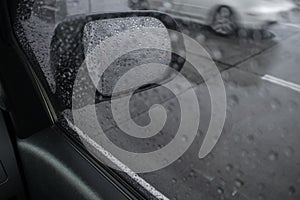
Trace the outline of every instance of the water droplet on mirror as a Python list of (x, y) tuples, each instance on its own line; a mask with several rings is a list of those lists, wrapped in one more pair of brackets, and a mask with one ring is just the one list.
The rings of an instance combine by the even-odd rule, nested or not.
[(235, 189), (234, 189), (231, 195), (234, 196), (236, 195), (238, 191)]
[(191, 172), (189, 174), (190, 177), (195, 177), (195, 173), (192, 169)]
[(222, 54), (220, 50), (214, 50), (213, 49), (212, 54), (213, 59), (218, 60), (220, 60), (222, 58)]
[(188, 141), (188, 137), (185, 135), (183, 136), (181, 137), (183, 138), (181, 138), (183, 142), (187, 142)]
[(294, 186), (290, 186), (288, 190), (289, 191), (289, 195), (294, 195), (296, 192), (296, 190)]
[(172, 181), (173, 184), (176, 184), (177, 183), (177, 179), (173, 178)]
[(291, 157), (293, 155), (294, 151), (295, 150), (291, 147), (287, 147), (284, 151), (284, 153), (287, 157)]
[(278, 153), (273, 151), (271, 151), (268, 156), (268, 159), (271, 161), (276, 161), (278, 158)]
[(233, 167), (231, 164), (229, 164), (226, 166), (226, 170), (229, 172), (232, 171)]
[(169, 2), (164, 2), (163, 5), (164, 8), (167, 9), (171, 9), (172, 8), (172, 4)]
[(245, 184), (244, 183), (242, 180), (238, 179), (235, 180), (235, 184), (237, 187), (241, 187)]
[(223, 188), (219, 187), (217, 189), (218, 194), (221, 194), (219, 195), (224, 194), (224, 192)]
[(200, 42), (198, 43), (203, 43), (206, 39), (206, 37), (202, 34), (198, 34), (195, 39), (196, 39), (196, 41)]

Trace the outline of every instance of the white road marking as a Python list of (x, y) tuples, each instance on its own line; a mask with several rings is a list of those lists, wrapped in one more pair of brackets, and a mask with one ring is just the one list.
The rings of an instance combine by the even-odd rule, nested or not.
[(298, 92), (300, 92), (300, 85), (290, 82), (283, 80), (269, 75), (265, 75), (262, 77), (260, 77), (264, 80), (280, 85), (284, 87), (285, 87), (289, 88)]
[(295, 28), (300, 29), (300, 25), (295, 24), (291, 23), (280, 23), (280, 24), (288, 26)]
[(138, 175), (134, 172), (128, 167), (101, 146), (86, 134), (83, 133), (79, 128), (75, 126), (67, 119), (66, 119), (68, 123), (69, 127), (71, 127), (80, 137), (82, 139), (86, 142), (93, 146), (96, 150), (102, 154), (113, 163), (123, 172), (125, 173), (138, 183), (145, 189), (159, 200), (170, 200), (167, 197), (157, 190), (151, 185)]

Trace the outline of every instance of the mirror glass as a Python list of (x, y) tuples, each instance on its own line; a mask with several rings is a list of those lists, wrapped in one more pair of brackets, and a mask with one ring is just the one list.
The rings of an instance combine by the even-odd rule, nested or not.
[(171, 50), (171, 41), (168, 30), (160, 20), (152, 17), (127, 17), (121, 18), (103, 19), (89, 22), (84, 26), (83, 42), (85, 57), (85, 63), (93, 83), (97, 88), (99, 92), (105, 96), (111, 96), (131, 92), (146, 84), (159, 84), (169, 78), (173, 71), (168, 67), (171, 62), (172, 55)]

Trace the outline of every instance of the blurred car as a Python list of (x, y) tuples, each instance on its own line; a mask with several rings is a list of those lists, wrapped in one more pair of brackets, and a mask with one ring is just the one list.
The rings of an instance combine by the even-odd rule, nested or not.
[(299, 6), (300, 4), (300, 0), (292, 0), (296, 3), (295, 4)]
[(264, 29), (277, 22), (281, 16), (293, 9), (296, 8), (296, 4), (290, 0), (242, 0), (244, 1), (236, 0), (170, 0), (166, 1), (158, 0), (128, 0), (129, 7), (133, 9), (153, 9), (168, 12), (178, 17), (203, 23), (210, 26), (216, 32), (224, 35), (228, 35), (234, 33), (238, 27), (260, 29)]

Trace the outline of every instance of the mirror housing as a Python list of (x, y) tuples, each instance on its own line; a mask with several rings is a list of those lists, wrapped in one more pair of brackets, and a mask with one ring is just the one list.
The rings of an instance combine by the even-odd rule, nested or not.
[[(165, 27), (169, 34), (171, 49), (169, 66), (177, 71), (181, 71), (182, 68), (185, 62), (185, 49), (183, 37), (175, 20), (168, 15), (160, 12), (148, 11), (133, 11), (135, 12), (113, 13), (96, 14), (86, 15), (81, 15), (70, 17), (58, 24), (51, 42), (50, 53), (50, 60), (51, 70), (53, 71), (56, 85), (55, 95), (57, 98), (57, 105), (59, 110), (70, 109), (72, 105), (73, 86), (79, 69), (86, 58), (85, 51), (86, 48), (83, 42), (84, 33), (86, 25), (94, 21), (127, 18), (135, 18), (150, 17), (159, 20)], [(170, 80), (174, 77), (171, 73), (169, 76), (164, 76), (151, 84), (142, 85), (137, 88), (130, 88), (114, 95), (110, 92), (106, 92), (98, 89), (98, 85), (95, 85), (91, 77), (87, 77), (82, 84), (84, 88), (96, 91), (96, 99), (85, 98), (80, 105), (83, 106), (97, 102), (109, 100), (117, 97), (120, 95), (126, 95), (133, 91), (138, 92), (150, 89)], [(180, 55), (172, 52), (181, 52)], [(88, 73), (87, 66), (84, 69)], [(85, 94), (83, 90), (81, 96)], [(176, 41), (172, 39), (176, 37)]]

